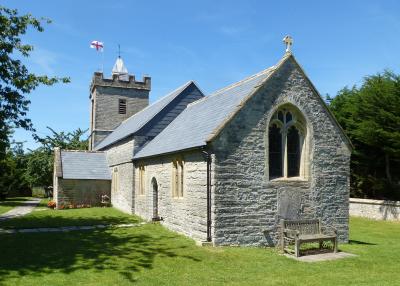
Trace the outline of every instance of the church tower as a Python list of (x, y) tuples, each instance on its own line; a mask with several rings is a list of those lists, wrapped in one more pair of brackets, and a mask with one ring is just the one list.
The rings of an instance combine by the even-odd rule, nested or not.
[(144, 108), (149, 105), (149, 95), (151, 88), (151, 77), (145, 76), (142, 81), (137, 81), (134, 75), (129, 75), (121, 57), (118, 57), (112, 71), (112, 78), (104, 78), (102, 72), (95, 72), (90, 87), (90, 100), (91, 104), (90, 121), (90, 129), (89, 150), (93, 150), (98, 143), (100, 142), (118, 126), (123, 121)]

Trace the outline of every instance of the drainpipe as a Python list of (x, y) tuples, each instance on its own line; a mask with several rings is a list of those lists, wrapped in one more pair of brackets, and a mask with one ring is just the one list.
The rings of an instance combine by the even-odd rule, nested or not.
[(205, 148), (203, 148), (202, 153), (207, 164), (207, 242), (211, 242), (212, 241), (211, 232), (211, 159), (211, 153)]

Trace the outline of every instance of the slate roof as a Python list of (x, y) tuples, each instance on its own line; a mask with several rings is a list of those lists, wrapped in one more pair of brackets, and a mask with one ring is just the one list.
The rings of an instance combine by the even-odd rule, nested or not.
[(207, 139), (240, 107), (243, 100), (259, 87), (275, 70), (275, 65), (263, 71), (213, 93), (191, 104), (167, 127), (156, 137), (134, 156), (134, 159), (142, 158), (162, 154), (170, 153), (181, 150), (189, 149), (206, 145)]
[(63, 179), (88, 179), (107, 180), (111, 180), (111, 176), (106, 157), (106, 154), (102, 152), (73, 151), (61, 150), (61, 163), (62, 169)]
[(133, 115), (124, 121), (110, 134), (93, 149), (99, 150), (127, 137), (133, 134), (138, 131), (155, 116), (160, 112), (174, 99), (179, 95), (188, 87), (192, 84), (196, 84), (192, 81), (190, 81), (163, 97), (159, 100), (148, 106), (139, 112)]

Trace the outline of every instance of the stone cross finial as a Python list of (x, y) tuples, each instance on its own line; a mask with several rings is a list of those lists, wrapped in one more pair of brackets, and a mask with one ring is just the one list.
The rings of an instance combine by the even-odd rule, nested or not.
[(290, 36), (288, 35), (283, 38), (283, 42), (284, 42), (286, 46), (286, 50), (287, 54), (289, 52), (291, 52), (291, 47), (293, 44), (293, 38)]

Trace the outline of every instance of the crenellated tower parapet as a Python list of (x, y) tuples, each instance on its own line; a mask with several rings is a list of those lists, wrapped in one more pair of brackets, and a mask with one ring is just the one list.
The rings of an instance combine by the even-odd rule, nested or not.
[(151, 89), (151, 77), (147, 76), (143, 76), (142, 81), (136, 79), (135, 75), (128, 75), (127, 80), (125, 78), (121, 78), (121, 76), (117, 74), (113, 74), (111, 78), (105, 78), (102, 72), (95, 72), (93, 76), (92, 81), (90, 87), (90, 94), (92, 95), (94, 89), (99, 86), (107, 87), (111, 87), (132, 89), (142, 89), (150, 91)]

